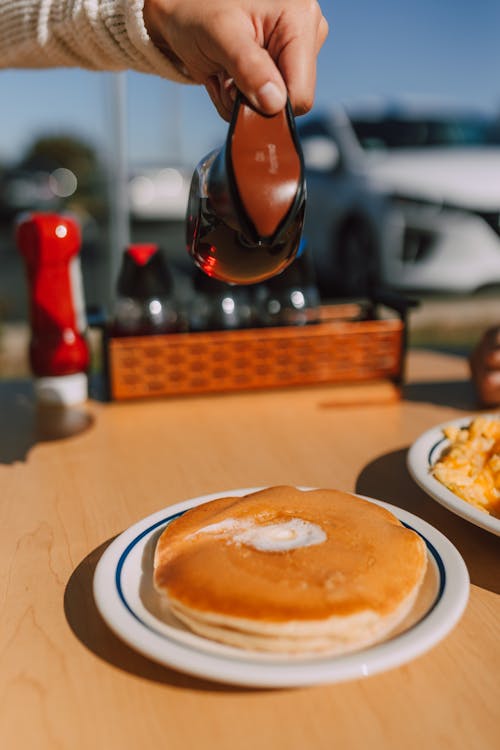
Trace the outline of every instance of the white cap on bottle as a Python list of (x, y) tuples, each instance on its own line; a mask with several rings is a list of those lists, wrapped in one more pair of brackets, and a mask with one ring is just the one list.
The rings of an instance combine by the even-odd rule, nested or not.
[(86, 401), (88, 397), (88, 386), (87, 375), (84, 373), (74, 373), (74, 374), (58, 376), (48, 376), (35, 378), (34, 385), (35, 395), (38, 401), (47, 404), (63, 406), (75, 405)]

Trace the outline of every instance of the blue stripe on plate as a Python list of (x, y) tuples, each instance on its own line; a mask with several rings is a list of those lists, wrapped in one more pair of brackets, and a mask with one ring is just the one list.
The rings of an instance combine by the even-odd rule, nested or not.
[(430, 469), (434, 464), (437, 459), (435, 453), (439, 448), (439, 452), (441, 452), (444, 443), (448, 442), (447, 438), (443, 436), (430, 448), (428, 455), (428, 465)]
[(182, 515), (186, 511), (181, 511), (176, 514), (165, 518), (157, 522), (142, 532), (129, 543), (121, 555), (118, 562), (115, 573), (115, 583), (120, 599), (127, 610), (142, 624), (152, 631), (152, 628), (143, 621), (129, 605), (124, 595), (121, 583), (121, 577), (123, 566), (128, 556), (134, 547), (146, 536), (163, 525), (167, 525), (176, 518)]
[(433, 610), (443, 595), (446, 584), (446, 570), (440, 554), (431, 542), (420, 532), (408, 524), (402, 521), (400, 521), (404, 526), (418, 534), (424, 541), (428, 550), (434, 559), (435, 562), (438, 569), (439, 577), (439, 584), (436, 598), (432, 606), (413, 627), (427, 617)]

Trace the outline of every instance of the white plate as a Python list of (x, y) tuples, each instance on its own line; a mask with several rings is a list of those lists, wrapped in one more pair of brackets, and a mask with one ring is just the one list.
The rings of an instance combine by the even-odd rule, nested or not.
[(161, 599), (152, 586), (153, 552), (158, 537), (169, 522), (189, 508), (223, 496), (241, 496), (261, 488), (251, 488), (213, 494), (188, 500), (155, 513), (131, 527), (112, 542), (99, 560), (94, 577), (94, 595), (99, 611), (110, 628), (125, 642), (154, 661), (192, 675), (230, 684), (259, 687), (277, 687), (332, 683), (366, 676), (401, 665), (427, 651), (449, 633), (461, 616), (468, 600), (469, 578), (465, 563), (456, 549), (442, 534), (427, 523), (406, 511), (376, 500), (372, 501), (390, 510), (406, 525), (418, 532), (426, 542), (430, 563), (422, 593), (402, 631), (375, 646), (343, 656), (277, 656), (248, 651), (216, 643), (188, 631), (172, 616), (165, 612)]
[[(416, 483), (428, 494), (439, 503), (457, 515), (482, 528), (500, 536), (500, 520), (477, 508), (464, 500), (450, 490), (435, 478), (431, 473), (431, 468), (439, 458), (443, 450), (449, 445), (449, 441), (444, 437), (443, 430), (450, 426), (467, 427), (475, 417), (471, 414), (436, 426), (422, 434), (411, 446), (407, 455), (407, 464), (410, 474)], [(481, 416), (498, 418), (498, 414)]]

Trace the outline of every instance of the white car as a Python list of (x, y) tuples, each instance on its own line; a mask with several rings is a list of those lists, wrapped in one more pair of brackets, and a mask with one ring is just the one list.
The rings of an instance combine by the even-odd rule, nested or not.
[[(366, 272), (359, 271), (360, 293), (374, 275), (382, 285), (405, 291), (471, 292), (492, 284), (500, 284), (500, 126), (498, 120), (473, 113), (442, 108), (399, 107), (370, 111), (349, 111), (349, 121), (364, 157), (357, 162), (365, 185), (370, 193), (369, 205), (374, 203), (373, 195), (378, 196), (380, 213), (371, 237), (374, 258), (355, 251), (352, 256), (365, 264)], [(318, 266), (330, 263), (329, 279), (350, 265), (342, 259), (343, 252), (331, 240), (327, 198), (324, 194), (318, 201), (323, 203), (325, 214), (320, 226), (320, 216), (314, 216), (314, 226), (308, 225), (308, 231), (314, 235), (314, 249)], [(338, 185), (330, 169), (330, 188), (324, 179), (323, 191), (330, 193), (331, 203), (338, 203)], [(330, 117), (316, 118), (316, 130), (321, 121), (337, 145), (338, 139), (328, 125)], [(311, 180), (310, 202), (317, 200), (314, 176)], [(342, 169), (342, 156), (338, 157), (336, 169)]]
[(136, 171), (131, 177), (128, 184), (129, 209), (132, 220), (147, 221), (184, 221), (185, 217), (191, 177), (191, 171), (186, 168), (168, 165), (164, 167), (146, 168)]
[(375, 184), (369, 174), (366, 157), (344, 112), (337, 109), (327, 115), (310, 116), (298, 122), (298, 129), (304, 155), (307, 184), (307, 199), (304, 235), (313, 259), (319, 288), (324, 296), (349, 296), (366, 294), (372, 285), (378, 283), (379, 264), (388, 208), (387, 196)]

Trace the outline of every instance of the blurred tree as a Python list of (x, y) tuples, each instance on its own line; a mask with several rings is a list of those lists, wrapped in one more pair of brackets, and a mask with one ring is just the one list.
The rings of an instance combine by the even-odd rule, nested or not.
[(24, 173), (46, 173), (49, 177), (49, 186), (59, 200), (61, 209), (73, 211), (78, 214), (82, 212), (90, 214), (95, 220), (102, 220), (106, 212), (106, 198), (107, 186), (105, 172), (94, 147), (80, 139), (68, 134), (41, 135), (29, 146), (17, 165), (17, 170)]
[(81, 175), (82, 179), (90, 174), (98, 165), (98, 159), (94, 148), (81, 140), (70, 135), (50, 135), (39, 136), (28, 148), (20, 161), (19, 166), (43, 169), (50, 171), (58, 167), (63, 167), (71, 170)]

